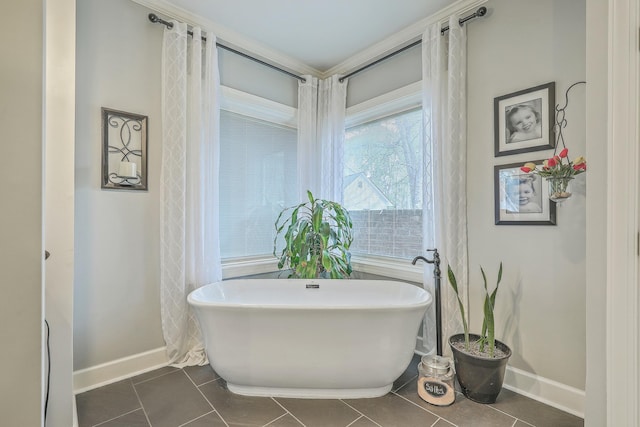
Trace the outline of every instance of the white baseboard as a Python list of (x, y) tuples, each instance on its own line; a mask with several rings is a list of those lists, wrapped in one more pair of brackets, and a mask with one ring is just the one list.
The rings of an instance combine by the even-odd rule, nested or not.
[(74, 394), (77, 394), (112, 383), (146, 372), (166, 366), (168, 362), (166, 355), (166, 348), (162, 347), (156, 349), (123, 358), (74, 372), (73, 376)]
[(584, 418), (585, 406), (585, 391), (512, 367), (508, 366), (505, 374), (504, 387), (505, 388), (579, 417)]

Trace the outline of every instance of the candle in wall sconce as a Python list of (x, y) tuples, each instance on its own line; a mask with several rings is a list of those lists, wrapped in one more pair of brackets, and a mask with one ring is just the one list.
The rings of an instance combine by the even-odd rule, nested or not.
[(146, 191), (148, 187), (147, 179), (148, 165), (147, 159), (148, 131), (147, 116), (102, 107), (102, 177), (101, 188), (111, 190), (139, 190)]
[(118, 176), (124, 178), (137, 178), (137, 164), (133, 162), (121, 161), (119, 167)]

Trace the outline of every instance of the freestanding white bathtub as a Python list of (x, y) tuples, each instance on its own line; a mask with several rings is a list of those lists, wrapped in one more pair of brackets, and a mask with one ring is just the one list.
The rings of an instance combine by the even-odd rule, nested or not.
[(411, 360), (420, 323), (432, 297), (427, 291), (410, 284), (393, 281), (362, 280), (250, 279), (223, 281), (204, 286), (189, 294), (188, 301), (194, 307), (201, 327), (207, 354), (212, 368), (226, 381), (229, 390), (241, 395), (310, 398), (357, 398), (382, 396), (390, 391), (393, 382), (404, 372)]

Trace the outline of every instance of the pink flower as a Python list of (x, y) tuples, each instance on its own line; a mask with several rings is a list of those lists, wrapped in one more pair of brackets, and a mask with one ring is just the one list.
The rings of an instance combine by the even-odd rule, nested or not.
[(555, 157), (552, 157), (546, 161), (546, 167), (551, 168), (555, 167), (557, 165), (557, 161)]
[(580, 163), (582, 164), (573, 165), (573, 169), (577, 171), (583, 170), (581, 171), (586, 171), (586, 163)]
[(524, 166), (520, 168), (521, 171), (525, 173), (530, 173), (531, 171), (531, 169), (525, 166)]
[(568, 154), (568, 150), (569, 149), (565, 148), (559, 153), (559, 157), (562, 158), (566, 158)]

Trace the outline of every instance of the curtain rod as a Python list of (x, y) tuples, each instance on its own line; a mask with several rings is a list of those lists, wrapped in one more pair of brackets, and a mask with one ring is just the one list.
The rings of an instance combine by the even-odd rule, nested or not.
[[(304, 83), (307, 80), (303, 77), (295, 74), (283, 69), (242, 52), (224, 45), (217, 42), (216, 46), (220, 48), (231, 52), (248, 59), (270, 68), (290, 76), (299, 80)], [(173, 23), (159, 18), (155, 13), (150, 13), (147, 18), (153, 23), (159, 23), (164, 25), (170, 29), (173, 27)], [(187, 33), (193, 37), (193, 32), (188, 29)], [(202, 36), (202, 41), (206, 43), (206, 37)]]
[[(421, 44), (422, 40), (418, 40), (409, 44), (399, 49), (360, 68), (353, 71), (340, 78), (339, 81), (342, 82), (346, 79), (371, 67), (378, 64), (411, 48), (420, 44)], [(465, 17), (459, 19), (459, 23), (461, 26), (466, 22), (477, 17), (481, 17), (487, 14), (487, 7), (482, 6), (473, 13)], [(442, 36), (449, 30), (449, 26), (447, 25), (440, 30)]]

